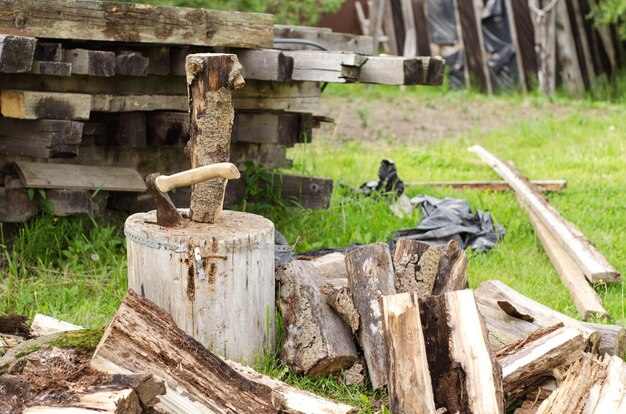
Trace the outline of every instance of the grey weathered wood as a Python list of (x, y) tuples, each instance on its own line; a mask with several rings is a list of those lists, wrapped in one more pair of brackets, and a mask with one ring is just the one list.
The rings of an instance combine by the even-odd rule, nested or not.
[(292, 261), (277, 268), (276, 277), (280, 287), (278, 301), (286, 331), (286, 336), (280, 358), (296, 371), (314, 378), (323, 374), (332, 374), (351, 367), (359, 359), (350, 329), (328, 305), (324, 296), (320, 291), (322, 280), (317, 274), (315, 267), (307, 261)]
[(286, 56), (292, 58), (293, 64), (291, 79), (297, 81), (334, 82), (334, 83), (355, 82), (360, 79), (360, 71), (363, 65), (367, 62), (368, 58), (362, 55), (350, 52), (339, 52), (312, 50), (304, 50), (300, 51), (286, 51), (282, 53)]
[(206, 414), (231, 411), (238, 412), (272, 413), (287, 412), (298, 414), (325, 412), (331, 414), (351, 413), (355, 411), (352, 407), (318, 397), (313, 394), (293, 388), (277, 380), (264, 376), (233, 362), (225, 361), (206, 349), (176, 326), (169, 313), (130, 290), (104, 334), (90, 363), (93, 368), (110, 373), (136, 373), (149, 372), (166, 381), (167, 393), (160, 398), (161, 403), (156, 406), (157, 410), (167, 407), (178, 407), (179, 412)]
[(83, 124), (78, 122), (57, 120), (38, 120), (34, 121), (0, 118), (0, 153), (7, 154), (46, 158), (68, 158), (75, 157), (78, 153), (78, 146), (81, 141)]
[[(323, 45), (327, 50), (334, 51), (339, 51), (352, 52), (366, 54), (371, 54), (373, 49), (373, 38), (369, 36), (365, 36), (332, 32), (330, 29), (325, 29), (308, 27), (296, 26), (274, 25), (274, 38), (296, 39), (309, 40)], [(291, 50), (310, 49), (310, 46), (306, 46), (294, 44), (275, 43), (274, 47), (280, 49)]]
[(166, 145), (171, 146), (175, 145), (186, 144), (189, 139), (189, 125), (190, 121), (188, 112), (155, 111), (146, 114), (147, 136), (147, 141), (150, 146), (162, 146)]
[(309, 113), (287, 112), (268, 112), (236, 111), (234, 120), (232, 142), (243, 142), (269, 144), (279, 144), (291, 147), (298, 143), (310, 142), (312, 138), (313, 120), (313, 116)]
[(525, 94), (528, 91), (526, 75), (522, 58), (521, 44), (516, 25), (518, 25), (514, 15), (514, 8), (512, 0), (505, 0), (504, 5), (511, 38), (511, 42), (514, 49), (515, 57), (515, 62), (519, 79), (519, 85), (521, 92)]
[(0, 187), (0, 221), (12, 223), (23, 222), (34, 216), (39, 210), (38, 206), (30, 200), (27, 189)]
[(426, 346), (423, 332), (417, 293), (403, 293), (395, 295), (382, 297), (383, 328), (382, 333), (384, 337), (386, 355), (388, 366), (388, 377), (387, 382), (390, 401), (390, 408), (392, 413), (435, 413), (436, 409), (431, 377), (429, 371)]
[(622, 280), (621, 275), (591, 243), (575, 225), (563, 218), (557, 210), (549, 204), (547, 200), (515, 167), (504, 162), (480, 146), (475, 145), (469, 149), (475, 153), (514, 188), (522, 207), (535, 214), (558, 241), (565, 250), (569, 253), (590, 282), (596, 283), (601, 279), (607, 282), (616, 282)]
[(273, 144), (263, 144), (240, 142), (233, 142), (231, 146), (230, 160), (240, 168), (244, 168), (247, 161), (249, 161), (256, 165), (261, 165), (268, 169), (279, 168), (291, 168), (293, 164), (292, 160), (286, 158), (287, 149), (285, 145)]
[(481, 92), (491, 94), (492, 92), (492, 86), (487, 65), (487, 58), (485, 50), (480, 18), (480, 14), (476, 9), (476, 4), (474, 1), (460, 0), (454, 0), (455, 7), (458, 11), (457, 15), (459, 18), (457, 22), (460, 28), (464, 54), (466, 58), (467, 70), (470, 76), (470, 84), (477, 86)]
[(7, 73), (20, 73), (30, 71), (34, 57), (37, 40), (35, 38), (10, 35), (0, 35), (0, 72)]
[(77, 214), (86, 214), (93, 215), (103, 211), (107, 203), (108, 193), (104, 191), (100, 191), (94, 196), (91, 191), (85, 190), (61, 189), (50, 189), (46, 191), (46, 204), (42, 204), (42, 209), (57, 216), (69, 216)]
[(35, 49), (34, 56), (34, 60), (54, 62), (61, 62), (63, 59), (63, 51), (62, 44), (57, 42), (44, 42), (38, 41)]
[(459, 412), (468, 413), (504, 413), (502, 379), (500, 368), (490, 348), (486, 329), (471, 290), (459, 290), (435, 296), (426, 297), (419, 300), (420, 317), (426, 345), (426, 352), (436, 407), (445, 408), (451, 413)]
[(434, 286), (432, 290), (432, 295), (438, 295), (450, 291), (466, 289), (468, 288), (467, 272), (468, 262), (467, 256), (464, 250), (460, 247), (456, 241), (452, 240), (440, 248), (440, 257)]
[(379, 57), (369, 57), (367, 62), (362, 66), (359, 81), (363, 83), (385, 84), (398, 85), (417, 85), (421, 84), (438, 85), (442, 84), (445, 62), (439, 57), (411, 57), (377, 56)]
[(410, 239), (399, 239), (396, 245), (394, 253), (395, 285), (397, 293), (416, 293), (418, 297), (423, 297), (431, 295), (435, 282), (441, 254), (439, 249), (424, 243)]
[(62, 62), (56, 62), (42, 61), (34, 60), (31, 69), (31, 73), (40, 75), (59, 76), (71, 76), (71, 71), (72, 67), (70, 63)]
[(129, 147), (138, 148), (143, 148), (147, 146), (147, 124), (145, 112), (116, 112), (112, 113), (92, 113), (91, 120), (85, 130), (85, 135), (92, 132), (96, 134), (96, 144), (100, 145)]
[(15, 161), (16, 169), (27, 188), (91, 190), (130, 191), (145, 191), (146, 187), (142, 177), (134, 169), (118, 167), (102, 167), (87, 165), (78, 165), (50, 163), (39, 163), (20, 161)]
[(188, 110), (188, 98), (183, 95), (119, 95), (100, 94), (92, 96), (92, 111), (97, 112), (121, 112), (154, 111), (161, 110), (170, 111), (184, 111)]
[(245, 110), (283, 110), (299, 112), (316, 112), (320, 107), (321, 90), (319, 82), (265, 82), (252, 80), (246, 82), (246, 87), (236, 91), (233, 94), (236, 109)]
[(72, 64), (72, 74), (83, 75), (107, 77), (111, 77), (115, 75), (115, 68), (116, 58), (114, 52), (81, 49), (77, 48), (78, 49), (72, 49), (64, 50), (64, 62)]
[[(546, 95), (554, 95), (556, 84), (556, 12), (553, 8), (545, 14), (540, 21), (535, 21), (535, 39), (537, 54), (537, 59), (539, 68), (538, 79), (541, 91)], [(537, 3), (539, 3), (541, 7), (545, 7), (549, 2), (545, 0)], [(537, 16), (532, 13), (533, 18)]]
[(598, 354), (601, 355), (607, 354), (611, 355), (615, 355), (621, 358), (626, 358), (626, 329), (620, 325), (611, 325), (585, 322), (584, 325), (596, 331), (600, 335), (600, 339), (598, 347)]
[[(242, 68), (234, 54), (194, 54), (186, 57), (186, 67), (191, 119), (190, 138), (185, 151), (193, 168), (215, 163), (228, 162), (230, 158), (230, 146), (234, 111), (231, 91), (243, 87), (245, 83), (241, 73)], [(192, 187), (190, 207), (191, 217), (194, 221), (205, 223), (214, 223), (220, 216), (223, 204), (226, 179), (215, 179), (207, 182), (196, 184)]]
[(160, 46), (157, 45), (153, 46), (142, 47), (140, 50), (142, 55), (148, 59), (147, 75), (158, 75), (165, 76), (170, 75), (170, 48), (166, 46)]
[(578, 58), (578, 53), (568, 13), (566, 1), (559, 1), (555, 7), (555, 12), (556, 38), (557, 46), (556, 55), (559, 62), (561, 84), (566, 91), (575, 96), (582, 96), (585, 89), (581, 67)]
[(354, 304), (360, 316), (360, 324), (358, 336), (367, 364), (370, 380), (374, 389), (380, 388), (386, 384), (388, 372), (382, 333), (382, 314), (379, 300), (381, 296), (395, 294), (393, 267), (388, 245), (383, 243), (377, 243), (357, 248), (346, 255), (346, 266), (348, 274), (349, 287), (352, 294)]
[(293, 58), (286, 56), (282, 51), (273, 49), (242, 49), (234, 51), (243, 67), (242, 75), (246, 79), (250, 79), (270, 81), (290, 81), (293, 70)]
[(412, 0), (412, 6), (417, 34), (417, 54), (420, 56), (431, 56), (430, 37), (428, 22), (428, 0)]
[(73, 120), (87, 120), (90, 116), (92, 100), (91, 96), (86, 94), (41, 92), (14, 90), (2, 90), (0, 94), (0, 108), (1, 112), (4, 117), (19, 119), (50, 119)]
[(272, 38), (273, 16), (266, 14), (257, 14), (190, 8), (181, 8), (155, 6), (147, 7), (141, 4), (118, 3), (99, 0), (48, 0), (44, 2), (37, 0), (3, 0), (0, 4), (0, 27), (23, 30), (36, 37), (44, 38), (167, 44), (181, 44), (205, 46), (256, 47), (272, 47)]
[(135, 76), (147, 76), (149, 63), (149, 59), (143, 56), (140, 52), (126, 51), (121, 51), (116, 53), (115, 62), (115, 71), (116, 75)]

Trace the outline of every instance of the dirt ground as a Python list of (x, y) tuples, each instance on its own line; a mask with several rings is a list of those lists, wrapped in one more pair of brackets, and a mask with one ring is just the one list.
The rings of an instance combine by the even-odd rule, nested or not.
[(531, 122), (552, 117), (564, 117), (571, 113), (574, 109), (555, 104), (537, 104), (529, 100), (520, 103), (501, 99), (469, 99), (465, 101), (459, 97), (441, 97), (416, 100), (405, 96), (394, 99), (348, 98), (332, 96), (323, 96), (321, 113), (335, 118), (335, 124), (324, 123), (316, 137), (328, 137), (333, 140), (346, 141), (355, 140), (376, 141), (387, 139), (395, 143), (411, 144), (431, 141), (439, 139), (460, 137), (472, 131), (483, 133), (502, 127), (511, 127), (521, 123)]

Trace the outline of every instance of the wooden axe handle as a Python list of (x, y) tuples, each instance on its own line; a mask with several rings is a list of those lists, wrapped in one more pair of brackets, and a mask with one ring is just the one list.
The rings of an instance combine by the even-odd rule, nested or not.
[(236, 179), (240, 178), (240, 172), (234, 164), (230, 163), (217, 163), (196, 168), (181, 172), (168, 176), (159, 176), (155, 179), (155, 183), (158, 189), (162, 192), (166, 192), (174, 188), (193, 185), (213, 178)]

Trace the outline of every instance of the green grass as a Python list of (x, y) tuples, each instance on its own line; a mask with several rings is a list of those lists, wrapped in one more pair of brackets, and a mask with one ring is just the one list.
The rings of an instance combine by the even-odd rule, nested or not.
[[(626, 136), (625, 81), (614, 89), (603, 92), (604, 101), (598, 99), (570, 100), (560, 96), (551, 100), (537, 96), (487, 97), (470, 92), (453, 92), (409, 87), (402, 95), (426, 106), (433, 99), (445, 99), (457, 105), (473, 105), (490, 100), (509, 105), (529, 105), (545, 110), (539, 120), (483, 134), (476, 132), (435, 142), (407, 146), (385, 138), (378, 142), (331, 142), (327, 136), (316, 135), (315, 141), (289, 151), (295, 162), (293, 172), (335, 179), (334, 197), (328, 211), (314, 211), (269, 204), (246, 205), (245, 210), (266, 215), (299, 251), (389, 240), (393, 230), (416, 226), (420, 213), (399, 219), (390, 212), (384, 199), (359, 197), (347, 189), (375, 179), (380, 160), (385, 157), (392, 158), (398, 166), (400, 177), (406, 181), (426, 181), (498, 179), (494, 172), (466, 149), (473, 144), (480, 144), (504, 159), (512, 160), (521, 172), (534, 179), (567, 179), (568, 187), (562, 192), (548, 195), (550, 202), (568, 219), (577, 225), (617, 269), (626, 270), (626, 239), (623, 216), (626, 209)], [(123, 234), (123, 218), (94, 220), (87, 217), (57, 218), (43, 215), (23, 225), (4, 249), (4, 264), (0, 286), (0, 312), (16, 312), (32, 316), (38, 311), (88, 328), (102, 327), (115, 312), (126, 289), (126, 261)], [(433, 196), (466, 198), (474, 209), (488, 210), (507, 232), (504, 241), (486, 254), (470, 253), (469, 277), (472, 288), (485, 280), (498, 279), (541, 303), (574, 317), (578, 317), (573, 303), (549, 261), (513, 194), (425, 187), (408, 187), (408, 196), (426, 193)], [(257, 364), (263, 371), (297, 386), (356, 405), (365, 413), (376, 413), (386, 396), (364, 387), (349, 387), (331, 378), (312, 380), (295, 375), (277, 360), (276, 355), (269, 355)], [(325, 94), (363, 100), (381, 99), (392, 102), (399, 93), (397, 88), (352, 86), (335, 87), (331, 85)], [(626, 324), (623, 284), (595, 286), (615, 323)], [(552, 102), (567, 108), (569, 115), (564, 118), (552, 114)], [(376, 128), (364, 122), (363, 128)]]

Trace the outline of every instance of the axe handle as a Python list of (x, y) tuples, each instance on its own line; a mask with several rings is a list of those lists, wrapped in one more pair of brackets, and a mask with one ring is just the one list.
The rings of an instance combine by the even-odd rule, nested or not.
[(235, 165), (231, 163), (217, 163), (196, 168), (181, 172), (168, 176), (159, 176), (155, 179), (155, 183), (158, 189), (162, 192), (166, 192), (174, 188), (193, 185), (214, 178), (235, 179), (240, 178), (240, 173)]

